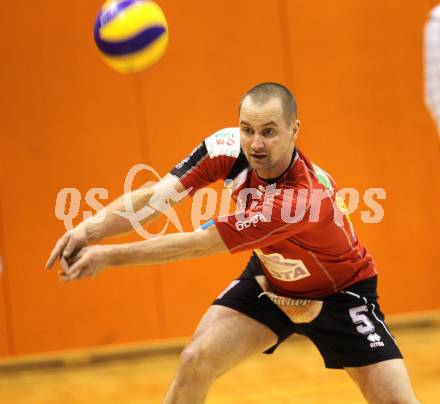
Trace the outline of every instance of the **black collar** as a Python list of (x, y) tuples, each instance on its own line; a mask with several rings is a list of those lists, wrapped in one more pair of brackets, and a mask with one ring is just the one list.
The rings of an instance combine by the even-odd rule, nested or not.
[(291, 168), (297, 154), (296, 148), (294, 148), (289, 166), (286, 168), (282, 174), (275, 178), (267, 179), (260, 177), (256, 171), (255, 172), (258, 178), (267, 183), (275, 183), (279, 181), (279, 179), (285, 175), (287, 171)]

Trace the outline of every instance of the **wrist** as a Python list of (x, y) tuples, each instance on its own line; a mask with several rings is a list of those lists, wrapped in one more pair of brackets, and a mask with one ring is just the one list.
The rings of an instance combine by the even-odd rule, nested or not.
[(111, 267), (115, 267), (121, 265), (121, 263), (120, 250), (119, 245), (101, 245), (101, 250), (104, 257), (104, 261), (106, 265), (107, 266)]
[(88, 221), (84, 221), (78, 225), (80, 229), (81, 227), (84, 232), (87, 243), (88, 244), (96, 243), (100, 241), (101, 241), (102, 237), (99, 230), (99, 225)]

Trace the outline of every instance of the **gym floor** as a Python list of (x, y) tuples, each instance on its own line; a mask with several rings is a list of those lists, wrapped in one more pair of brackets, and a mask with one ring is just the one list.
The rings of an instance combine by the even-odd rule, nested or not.
[[(134, 404), (139, 403), (160, 403), (177, 366), (179, 355), (167, 353), (144, 356), (136, 358), (97, 363), (78, 363), (60, 367), (40, 368), (29, 370), (0, 371), (0, 402), (10, 404), (33, 403), (56, 404), (85, 403), (89, 404), (112, 403)], [(283, 344), (273, 356), (256, 355), (219, 379), (213, 387), (207, 401), (208, 404), (303, 403), (311, 404), (316, 403), (336, 404), (347, 403), (364, 403), (362, 397), (353, 383), (344, 371), (326, 370), (317, 351), (309, 341), (302, 337), (295, 336)], [(427, 325), (422, 322), (409, 328), (399, 327), (393, 329), (405, 358), (418, 397), (422, 403), (440, 403), (440, 325)]]

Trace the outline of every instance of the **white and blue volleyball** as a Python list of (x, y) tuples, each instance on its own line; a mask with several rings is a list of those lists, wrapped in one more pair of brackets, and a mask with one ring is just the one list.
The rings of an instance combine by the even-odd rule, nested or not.
[(94, 29), (94, 38), (101, 55), (106, 63), (118, 72), (125, 73), (134, 73), (142, 71), (157, 62), (165, 52), (168, 41), (168, 29), (165, 16), (161, 9), (155, 2), (147, 0), (110, 0), (103, 5), (97, 16)]

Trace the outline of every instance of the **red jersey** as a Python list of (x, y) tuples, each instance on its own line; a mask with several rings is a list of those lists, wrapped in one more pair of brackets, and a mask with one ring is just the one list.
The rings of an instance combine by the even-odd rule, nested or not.
[(215, 224), (225, 244), (231, 253), (247, 250), (254, 250), (260, 260), (263, 271), (275, 293), (295, 298), (322, 298), (336, 293), (352, 284), (376, 275), (373, 259), (357, 238), (343, 201), (337, 194), (336, 184), (326, 172), (313, 163), (299, 150), (294, 150), (290, 167), (277, 179), (265, 181), (252, 169), (240, 147), (239, 128), (226, 128), (215, 133), (206, 139), (184, 160), (171, 171), (180, 181), (193, 194), (199, 189), (221, 179), (230, 190), (238, 208), (236, 212), (227, 216), (216, 217), (211, 223)]

